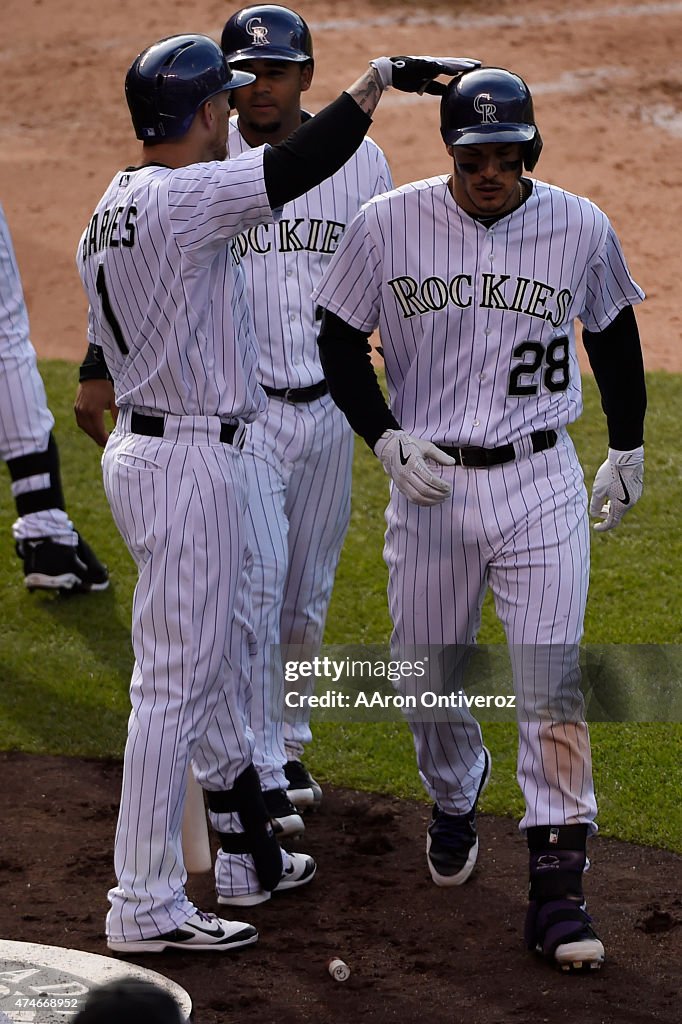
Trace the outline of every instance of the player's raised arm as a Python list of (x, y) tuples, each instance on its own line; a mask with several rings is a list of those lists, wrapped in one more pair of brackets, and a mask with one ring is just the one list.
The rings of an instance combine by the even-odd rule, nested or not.
[(334, 173), (351, 157), (362, 141), (371, 123), (371, 117), (384, 91), (391, 86), (405, 92), (420, 93), (426, 92), (439, 93), (445, 87), (434, 80), (443, 75), (452, 76), (476, 67), (481, 62), (468, 58), (436, 58), (426, 57), (381, 57), (371, 61), (368, 70), (339, 97), (313, 118), (301, 125), (288, 139), (266, 151), (263, 160), (264, 175), (268, 197), (274, 209), (306, 192)]

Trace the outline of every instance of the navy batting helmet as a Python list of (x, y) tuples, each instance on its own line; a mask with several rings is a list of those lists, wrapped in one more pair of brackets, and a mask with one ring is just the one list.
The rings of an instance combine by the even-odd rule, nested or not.
[(311, 34), (305, 21), (295, 12), (282, 6), (268, 4), (243, 8), (232, 16), (225, 24), (221, 38), (221, 46), (230, 64), (246, 60), (261, 59), (272, 59), (297, 62), (307, 62), (313, 60), (313, 50)]
[(206, 36), (189, 34), (169, 37), (154, 44), (139, 54), (128, 71), (125, 83), (126, 96), (137, 138), (149, 143), (154, 143), (180, 137), (187, 132), (197, 111), (206, 100), (219, 93), (250, 84), (256, 79), (251, 73), (231, 70), (222, 51), (213, 40)]
[(182, 1024), (185, 1017), (173, 996), (155, 983), (133, 977), (122, 977), (105, 983), (90, 990), (82, 1008), (74, 1019), (73, 1024), (119, 1024), (124, 1020), (129, 1024)]
[(535, 167), (542, 148), (542, 140), (535, 121), (532, 98), (526, 83), (516, 74), (502, 68), (479, 68), (458, 76), (449, 83), (441, 100), (441, 133), (445, 143), (454, 146), (506, 142), (519, 142), (523, 144), (524, 164), (528, 171)]

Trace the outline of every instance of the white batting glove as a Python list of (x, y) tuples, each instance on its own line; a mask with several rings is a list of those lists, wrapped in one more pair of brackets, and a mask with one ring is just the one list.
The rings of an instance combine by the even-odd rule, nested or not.
[(602, 521), (594, 525), (595, 531), (602, 532), (615, 528), (629, 509), (640, 499), (643, 488), (644, 450), (641, 446), (631, 451), (620, 451), (609, 448), (607, 460), (601, 465), (596, 474), (593, 486), (589, 511), (592, 516), (601, 517)]
[(380, 77), (383, 89), (393, 87), (401, 91), (412, 93), (442, 95), (447, 87), (442, 83), (432, 81), (440, 75), (451, 76), (480, 67), (481, 63), (478, 59), (422, 56), (399, 56), (397, 57), (379, 57), (370, 61), (370, 65), (376, 69)]
[(455, 460), (431, 443), (414, 437), (403, 430), (389, 429), (383, 433), (374, 446), (374, 451), (398, 489), (411, 501), (422, 506), (430, 506), (440, 503), (452, 493), (450, 484), (433, 474), (428, 468), (425, 461), (427, 458), (441, 465), (447, 466), (456, 464)]

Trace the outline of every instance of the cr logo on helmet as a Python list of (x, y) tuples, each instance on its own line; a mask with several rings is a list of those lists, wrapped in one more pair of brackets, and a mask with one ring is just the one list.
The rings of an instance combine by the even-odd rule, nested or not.
[(262, 25), (260, 17), (253, 17), (247, 22), (245, 27), (248, 34), (252, 37), (254, 45), (259, 46), (269, 45), (267, 37), (268, 31), (267, 26)]
[(485, 124), (492, 123), (498, 123), (498, 119), (495, 115), (497, 110), (496, 106), (492, 101), (491, 93), (482, 93), (475, 97), (474, 105), (474, 109), (483, 116), (481, 123)]

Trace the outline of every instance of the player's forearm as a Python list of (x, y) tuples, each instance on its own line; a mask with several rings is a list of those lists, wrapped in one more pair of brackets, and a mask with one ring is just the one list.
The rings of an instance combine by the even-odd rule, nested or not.
[(345, 91), (370, 118), (378, 103), (384, 89), (380, 76), (375, 68), (370, 67), (356, 82)]
[(361, 436), (372, 450), (380, 436), (388, 429), (397, 429), (399, 425), (389, 409), (382, 392), (371, 359), (371, 348), (366, 334), (353, 328), (333, 313), (325, 310), (318, 342), (322, 366), (334, 401), (344, 414), (353, 430)]
[(645, 377), (640, 339), (634, 312), (631, 306), (626, 306), (603, 332), (595, 333), (583, 329), (583, 341), (601, 397), (602, 407), (607, 419), (610, 448), (620, 451), (631, 451), (642, 445), (644, 434), (644, 420), (647, 402)]
[(106, 428), (104, 415), (108, 410), (115, 424), (118, 412), (115, 402), (113, 380), (108, 370), (102, 348), (90, 341), (84, 360), (79, 369), (79, 384), (74, 404), (74, 413), (78, 427), (103, 448), (110, 434)]
[(356, 151), (368, 131), (371, 121), (370, 114), (345, 92), (313, 118), (306, 120), (288, 139), (264, 151), (263, 165), (266, 188), (271, 207), (277, 208), (305, 193), (336, 172)]
[(446, 88), (435, 80), (441, 75), (455, 75), (478, 66), (480, 61), (468, 58), (403, 57), (376, 57), (366, 72), (343, 94), (314, 118), (304, 123), (285, 141), (265, 152), (263, 162), (267, 193), (272, 207), (277, 207), (303, 194), (337, 171), (356, 151), (369, 128), (371, 117), (384, 90), (392, 86), (404, 92), (443, 94)]

